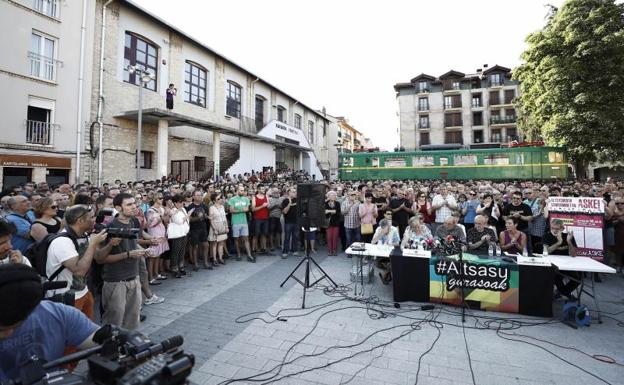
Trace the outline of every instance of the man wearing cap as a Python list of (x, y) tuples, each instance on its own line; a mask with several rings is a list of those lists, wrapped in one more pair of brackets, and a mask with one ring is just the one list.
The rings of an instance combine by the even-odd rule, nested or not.
[(62, 304), (49, 301), (43, 301), (43, 290), (39, 274), (33, 268), (20, 264), (6, 264), (0, 266), (0, 331), (0, 381), (13, 380), (18, 379), (20, 370), (34, 355), (44, 361), (50, 361), (61, 358), (66, 346), (74, 346), (82, 350), (96, 345), (92, 338), (99, 327), (77, 309)]

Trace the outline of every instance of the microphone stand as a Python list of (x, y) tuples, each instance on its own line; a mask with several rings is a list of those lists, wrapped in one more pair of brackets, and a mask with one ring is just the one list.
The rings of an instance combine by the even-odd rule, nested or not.
[[(461, 302), (460, 301), (462, 319), (462, 323), (465, 323), (465, 311), (468, 306), (465, 300), (464, 275), (463, 249), (463, 246), (461, 242), (458, 243), (460, 244), (458, 257), (459, 257), (460, 270), (459, 275), (461, 282), (460, 290), (460, 294)], [(453, 245), (456, 245), (456, 241), (453, 241)]]

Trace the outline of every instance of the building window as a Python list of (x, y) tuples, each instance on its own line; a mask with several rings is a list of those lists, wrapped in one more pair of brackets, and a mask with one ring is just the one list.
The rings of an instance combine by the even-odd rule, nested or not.
[(429, 92), (428, 83), (427, 81), (419, 81), (418, 86), (418, 92), (421, 93)]
[(512, 88), (511, 90), (505, 90), (504, 92), (504, 96), (505, 104), (512, 104), (512, 102), (515, 97), (515, 92)]
[(504, 82), (503, 83), (503, 78), (502, 74), (498, 73), (496, 74), (491, 74), (489, 78), (490, 80), (490, 86), (502, 86)]
[(143, 169), (152, 169), (152, 165), (153, 153), (152, 151), (141, 151), (141, 164), (140, 168)]
[(489, 99), (490, 105), (498, 105), (500, 104), (499, 91), (491, 91), (489, 95)]
[(157, 56), (158, 54), (157, 47), (153, 44), (126, 31), (125, 37), (124, 54), (124, 82), (131, 83), (137, 85), (141, 84), (141, 77), (135, 72), (131, 74), (128, 70), (128, 66), (136, 66), (150, 73), (155, 77), (147, 83), (145, 87), (156, 92), (157, 82)]
[(507, 142), (518, 141), (519, 139), (518, 137), (516, 128), (511, 127), (506, 129), (507, 137)]
[(452, 95), (448, 96), (444, 96), (444, 107), (445, 109), (456, 108), (461, 108), (461, 95)]
[(448, 132), (449, 131), (445, 132), (445, 144), (463, 144), (462, 132), (460, 131), (452, 131)]
[(194, 159), (194, 170), (197, 172), (205, 172), (206, 170), (206, 157), (195, 156)]
[(449, 114), (445, 114), (445, 127), (451, 127), (462, 126), (462, 124), (463, 126), (461, 113), (447, 113)]
[(502, 119), (500, 115), (500, 110), (492, 110), (490, 113), (490, 124), (498, 124), (502, 123)]
[(323, 137), (325, 138), (327, 135), (327, 122), (325, 121), (323, 121)]
[(427, 115), (420, 115), (419, 118), (419, 123), (418, 127), (422, 129), (425, 128), (430, 128), (429, 125), (429, 116)]
[(460, 88), (460, 82), (458, 81), (453, 81), (452, 84), (452, 89), (455, 90), (459, 90)]
[(422, 98), (419, 98), (418, 103), (418, 110), (421, 111), (425, 111), (429, 110), (429, 105), (427, 96)]
[(284, 163), (285, 161), (285, 151), (283, 147), (276, 147), (275, 150), (275, 157), (276, 163)]
[(502, 142), (501, 129), (492, 129), (491, 132), (491, 142), (494, 143), (498, 143)]
[(314, 123), (313, 121), (309, 121), (308, 124), (308, 135), (310, 144), (313, 144), (314, 142)]
[(481, 130), (475, 130), (473, 133), (473, 143), (483, 143), (483, 131)]
[(54, 102), (52, 101), (35, 98), (30, 98), (27, 110), (26, 131), (26, 143), (30, 144), (45, 145), (52, 145), (54, 130), (59, 126), (55, 124), (52, 124), (53, 118)]
[(58, 0), (33, 0), (33, 9), (48, 16), (55, 18), (58, 18), (59, 7)]
[(286, 110), (283, 106), (279, 105), (277, 107), (277, 120), (281, 122), (286, 123)]
[(227, 99), (226, 114), (233, 117), (240, 118), (241, 114), (241, 87), (234, 82), (228, 81), (228, 90)]
[(48, 80), (54, 81), (56, 73), (55, 67), (56, 65), (55, 54), (56, 40), (38, 33), (33, 32), (31, 35), (31, 47), (28, 54), (30, 61), (30, 75)]
[[(301, 115), (297, 114), (295, 114), (294, 117), (294, 124), (295, 128), (302, 129), (302, 119)], [(279, 109), (278, 112), (279, 114)], [(340, 135), (340, 132), (339, 133)]]
[(471, 81), (471, 88), (473, 89), (477, 89), (482, 88), (481, 85), (481, 80), (478, 78), (473, 78)]
[(255, 98), (255, 121), (256, 129), (259, 130), (264, 126), (264, 105), (265, 101), (263, 97), (257, 95)]
[(206, 84), (207, 74), (206, 70), (191, 62), (186, 62), (185, 67), (184, 101), (203, 107), (206, 107)]
[(472, 112), (472, 117), (473, 123), (472, 121), (473, 126), (479, 126), (483, 125), (483, 111)]
[(475, 108), (482, 107), (482, 97), (481, 93), (474, 93), (476, 94), (472, 94), (472, 96), (471, 107)]
[(429, 145), (430, 143), (430, 133), (428, 132), (421, 132), (419, 136), (420, 136), (419, 144), (422, 146), (423, 145)]

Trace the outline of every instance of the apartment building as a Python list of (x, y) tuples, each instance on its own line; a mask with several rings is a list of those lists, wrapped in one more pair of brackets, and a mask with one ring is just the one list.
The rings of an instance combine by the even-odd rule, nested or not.
[(363, 149), (363, 134), (350, 124), (347, 118), (340, 116), (342, 117), (336, 117), (338, 124), (338, 137), (341, 145), (341, 152), (352, 152), (359, 151)]
[(55, 185), (75, 181), (76, 160), (84, 155), (84, 148), (77, 140), (78, 134), (83, 132), (89, 116), (90, 103), (82, 103), (88, 97), (91, 86), (91, 74), (87, 69), (91, 67), (91, 55), (93, 42), (93, 20), (85, 16), (94, 14), (95, 4), (91, 1), (29, 0), (0, 1), (0, 20), (4, 33), (0, 35), (0, 48), (2, 55), (0, 62), (0, 81), (3, 91), (0, 95), (0, 104), (2, 108), (2, 122), (0, 126), (0, 182), (3, 189), (30, 180)]
[[(101, 182), (117, 179), (134, 180), (137, 174), (136, 165), (140, 164), (139, 175), (140, 179), (153, 179), (168, 175), (185, 179), (200, 179), (214, 175), (237, 174), (266, 167), (304, 169), (318, 179), (329, 174), (328, 155), (330, 122), (323, 112), (317, 111), (185, 33), (130, 1), (98, 1), (95, 10), (95, 46), (93, 52), (93, 85), (91, 96), (90, 134), (86, 146), (94, 156), (84, 163), (82, 173), (92, 179)], [(173, 109), (166, 109), (166, 91), (171, 83), (177, 89)], [(139, 129), (139, 84), (143, 84), (140, 135)], [(136, 162), (138, 142), (141, 154)]]
[(490, 148), (499, 147), (503, 143), (522, 140), (516, 124), (517, 114), (513, 102), (520, 90), (518, 82), (512, 79), (510, 69), (497, 65), (491, 67), (485, 65), (471, 74), (467, 74), (452, 70), (437, 77), (425, 74), (420, 74), (407, 83), (401, 83), (394, 85), (399, 105), (400, 127), (400, 145), (407, 150), (421, 150), (449, 148)]

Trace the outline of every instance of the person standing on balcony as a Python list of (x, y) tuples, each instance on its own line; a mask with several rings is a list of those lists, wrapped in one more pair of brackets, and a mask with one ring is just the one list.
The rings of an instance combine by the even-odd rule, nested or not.
[(177, 88), (175, 88), (173, 83), (171, 83), (166, 91), (166, 107), (168, 110), (172, 110), (174, 105), (174, 97), (177, 93)]

